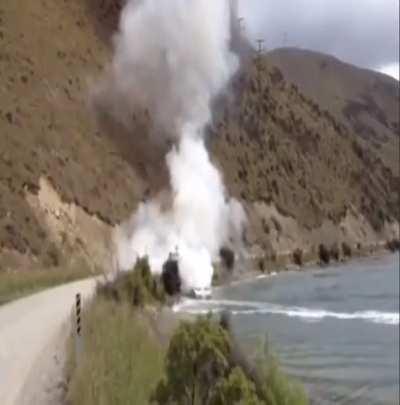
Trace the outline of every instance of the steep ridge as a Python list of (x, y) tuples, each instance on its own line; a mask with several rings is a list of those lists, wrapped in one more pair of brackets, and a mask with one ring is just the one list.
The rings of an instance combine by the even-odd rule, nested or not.
[(322, 108), (327, 110), (354, 131), (359, 137), (359, 141), (364, 141), (382, 158), (386, 165), (396, 171), (399, 167), (400, 108), (399, 104), (400, 92), (400, 82), (386, 75), (357, 67), (343, 62), (331, 56), (311, 51), (291, 48), (285, 48), (272, 51), (267, 56), (268, 61), (279, 68), (287, 79), (296, 85), (308, 97), (312, 99)]
[[(359, 140), (363, 136), (345, 122), (301, 92), (297, 86), (286, 80), (280, 70), (271, 63), (268, 56), (256, 59), (250, 69), (237, 78), (236, 87), (240, 89), (238, 108), (225, 111), (225, 117), (215, 130), (218, 134), (213, 145), (216, 157), (222, 168), (231, 193), (244, 200), (250, 216), (250, 242), (256, 242), (263, 251), (268, 250), (273, 257), (277, 251), (293, 251), (297, 246), (315, 254), (317, 245), (323, 241), (329, 244), (345, 242), (352, 245), (376, 243), (397, 231), (388, 224), (397, 224), (399, 213), (399, 184), (398, 155), (396, 161), (388, 164), (382, 153), (378, 153), (369, 139)], [(398, 151), (398, 137), (392, 134), (390, 140)]]

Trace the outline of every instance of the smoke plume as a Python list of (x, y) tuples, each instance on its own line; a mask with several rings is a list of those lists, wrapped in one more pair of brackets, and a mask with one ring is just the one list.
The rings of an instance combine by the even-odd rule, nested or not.
[[(170, 252), (179, 249), (179, 266), (184, 288), (210, 285), (213, 273), (212, 262), (217, 258), (220, 247), (232, 240), (239, 240), (245, 217), (242, 207), (236, 200), (228, 198), (221, 175), (210, 159), (204, 141), (207, 124), (212, 120), (210, 106), (213, 99), (224, 90), (239, 64), (236, 55), (231, 51), (232, 15), (227, 0), (128, 0), (122, 12), (119, 31), (115, 39), (115, 52), (107, 80), (107, 85), (114, 107), (112, 112), (117, 119), (128, 125), (130, 116), (137, 111), (146, 111), (152, 118), (154, 136), (162, 142), (168, 139), (173, 140), (173, 145), (165, 157), (170, 179), (169, 198), (160, 197), (141, 204), (130, 220), (119, 228), (116, 233), (117, 251), (119, 266), (123, 269), (131, 268), (138, 256), (148, 255), (153, 272), (160, 272)], [(131, 135), (140, 138), (140, 132)]]

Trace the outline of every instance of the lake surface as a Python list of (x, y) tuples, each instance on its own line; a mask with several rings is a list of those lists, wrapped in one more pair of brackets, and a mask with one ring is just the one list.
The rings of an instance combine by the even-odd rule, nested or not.
[(399, 404), (399, 256), (395, 255), (366, 259), (329, 268), (281, 274), (274, 277), (262, 278), (217, 289), (211, 301), (203, 302), (184, 300), (179, 306), (178, 310), (191, 313), (219, 312), (225, 310), (231, 311), (234, 331), (250, 352), (267, 337), (268, 343), (279, 356), (282, 365), (287, 372), (304, 383), (311, 395), (315, 404), (377, 404)]

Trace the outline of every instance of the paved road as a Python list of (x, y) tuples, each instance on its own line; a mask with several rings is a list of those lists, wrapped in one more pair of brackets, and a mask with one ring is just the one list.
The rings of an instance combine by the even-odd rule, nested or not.
[[(80, 292), (84, 299), (90, 297), (94, 291), (96, 283), (95, 278), (71, 283), (45, 291), (0, 307), (0, 405), (19, 405), (24, 402), (34, 404), (23, 391), (27, 381), (36, 371), (38, 364), (48, 362), (55, 342), (64, 330), (67, 335), (69, 329), (65, 327), (73, 309), (76, 293)], [(38, 380), (42, 377), (37, 375)]]

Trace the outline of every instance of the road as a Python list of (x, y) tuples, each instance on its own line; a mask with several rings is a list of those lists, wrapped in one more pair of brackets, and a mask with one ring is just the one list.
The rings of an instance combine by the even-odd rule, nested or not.
[(95, 278), (81, 281), (70, 283), (21, 299), (0, 307), (0, 405), (43, 404), (47, 401), (42, 398), (43, 393), (38, 392), (46, 385), (46, 378), (55, 378), (54, 373), (49, 372), (45, 374), (42, 369), (44, 364), (49, 365), (51, 361), (57, 361), (56, 351), (60, 349), (60, 342), (65, 342), (69, 332), (68, 320), (70, 319), (75, 300), (76, 293), (81, 293), (83, 300), (88, 298), (94, 293), (96, 282)]

